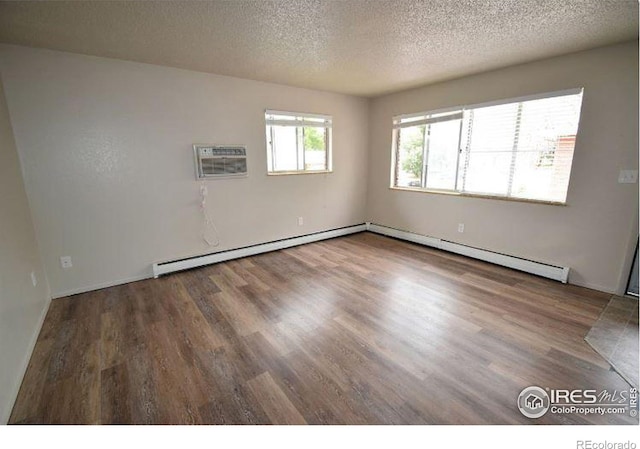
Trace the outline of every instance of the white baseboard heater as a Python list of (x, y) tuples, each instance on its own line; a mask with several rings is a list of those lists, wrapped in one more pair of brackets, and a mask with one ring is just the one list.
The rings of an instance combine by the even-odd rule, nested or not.
[(366, 224), (356, 225), (295, 237), (234, 249), (172, 261), (153, 264), (153, 274), (154, 278), (170, 273), (212, 264), (225, 261), (259, 254), (278, 250), (313, 242), (365, 231), (367, 230)]
[(368, 231), (428, 246), (496, 264), (543, 277), (559, 281), (567, 284), (570, 268), (568, 267), (562, 267), (529, 260), (455, 243), (435, 238), (371, 223), (367, 223), (366, 227)]
[(304, 244), (351, 234), (366, 231), (388, 236), (451, 252), (503, 266), (562, 282), (567, 284), (570, 268), (556, 266), (459, 244), (436, 238), (371, 223), (352, 226), (269, 242), (260, 244), (177, 260), (153, 264), (153, 276), (156, 278), (162, 275), (225, 261), (283, 249)]

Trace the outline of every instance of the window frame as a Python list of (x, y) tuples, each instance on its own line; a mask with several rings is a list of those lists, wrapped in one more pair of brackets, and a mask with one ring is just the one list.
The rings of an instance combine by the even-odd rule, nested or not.
[[(429, 154), (423, 150), (423, 166), (421, 178), (421, 186), (397, 186), (400, 161), (399, 152), (401, 129), (420, 125), (428, 126), (433, 123), (451, 120), (457, 120), (464, 116), (465, 111), (480, 108), (510, 104), (519, 104), (519, 114), (523, 102), (565, 96), (582, 94), (581, 104), (578, 113), (578, 128), (576, 132), (577, 137), (582, 111), (582, 102), (584, 98), (584, 88), (580, 87), (511, 98), (507, 98), (485, 102), (437, 109), (428, 111), (397, 115), (392, 117), (392, 134), (391, 157), (390, 189), (395, 190), (456, 196), (522, 202), (536, 203), (563, 206), (567, 206), (567, 199), (560, 201), (511, 196), (512, 180), (515, 168), (514, 162), (517, 150), (511, 150), (512, 159), (509, 172), (510, 181), (506, 195), (487, 193), (477, 193), (460, 190), (459, 183), (460, 157), (469, 157), (469, 153), (462, 148), (462, 135), (464, 127), (463, 121), (461, 121), (455, 172), (455, 186), (453, 190), (426, 187), (425, 158)], [(427, 147), (427, 137), (425, 128), (424, 146)], [(568, 184), (572, 174), (570, 169)], [(567, 198), (569, 191), (569, 184), (567, 185)], [(521, 126), (518, 119), (517, 127)], [(517, 140), (517, 131), (514, 132)]]
[[(265, 130), (267, 161), (267, 175), (272, 176), (329, 173), (333, 173), (332, 148), (332, 131), (333, 117), (325, 114), (307, 113), (265, 109)], [(274, 150), (274, 126), (282, 126), (294, 128), (297, 142), (297, 166), (305, 167), (305, 154), (304, 143), (299, 143), (304, 141), (304, 127), (324, 128), (325, 158), (325, 168), (318, 170), (312, 170), (304, 168), (298, 168), (294, 170), (275, 170), (275, 159), (276, 153)]]

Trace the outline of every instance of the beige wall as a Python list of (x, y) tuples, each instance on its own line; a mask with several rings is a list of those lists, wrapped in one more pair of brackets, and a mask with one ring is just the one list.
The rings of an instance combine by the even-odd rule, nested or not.
[[(571, 282), (606, 291), (618, 291), (626, 279), (629, 258), (637, 230), (638, 184), (617, 184), (618, 170), (638, 167), (637, 43), (627, 43), (503, 69), (369, 100), (359, 98), (143, 64), (12, 46), (0, 46), (0, 66), (41, 250), (54, 297), (149, 276), (151, 263), (231, 248), (358, 223), (365, 220), (504, 253), (572, 268)], [(585, 87), (581, 125), (566, 207), (389, 190), (392, 115), (570, 88)], [(334, 115), (334, 174), (267, 177), (263, 114), (265, 108), (330, 114)], [(198, 210), (198, 184), (193, 178), (192, 142), (237, 143), (248, 145), (250, 175), (244, 179), (209, 181), (209, 206), (221, 236), (221, 247), (210, 249), (201, 238), (201, 220)], [(59, 256), (71, 255), (74, 267), (64, 271), (59, 265)], [(465, 234), (457, 233), (457, 223), (465, 223)], [(305, 226), (297, 227), (297, 216), (304, 216)]]
[[(635, 41), (498, 70), (377, 98), (372, 101), (370, 112), (370, 147), (367, 216), (373, 222), (469, 245), (552, 264), (572, 267), (570, 282), (605, 291), (619, 291), (628, 274), (629, 256), (637, 236), (638, 184), (617, 184), (619, 169), (638, 169), (638, 46)], [(557, 206), (390, 190), (391, 136), (391, 120), (394, 115), (571, 88), (584, 87), (583, 106), (566, 206)], [(457, 223), (465, 223), (465, 233), (457, 233)]]
[[(25, 180), (46, 270), (54, 297), (151, 275), (151, 263), (248, 245), (365, 222), (368, 100), (360, 98), (150, 65), (14, 46), (0, 46), (0, 72), (3, 76), (18, 149), (24, 165)], [(333, 174), (267, 176), (264, 112), (266, 108), (333, 115)], [(220, 234), (221, 246), (210, 249), (201, 237), (201, 217), (199, 211), (199, 185), (194, 176), (192, 143), (243, 144), (247, 145), (249, 174), (248, 178), (208, 181), (210, 211)], [(73, 268), (64, 270), (60, 267), (59, 256), (72, 256)], [(304, 216), (304, 226), (297, 226), (297, 216)]]
[[(26, 195), (3, 89), (0, 82), (0, 423), (7, 422), (25, 370), (49, 303), (49, 293), (39, 254)], [(37, 285), (33, 286), (31, 279), (31, 271), (36, 275)]]

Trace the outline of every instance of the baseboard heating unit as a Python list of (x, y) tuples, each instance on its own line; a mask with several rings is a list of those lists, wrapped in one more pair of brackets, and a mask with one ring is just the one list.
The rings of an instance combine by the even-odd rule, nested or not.
[(162, 275), (235, 259), (259, 254), (351, 234), (367, 231), (427, 246), (481, 260), (525, 272), (566, 283), (569, 275), (570, 267), (561, 267), (476, 248), (436, 238), (371, 223), (366, 223), (300, 236), (234, 249), (198, 256), (153, 264), (153, 276), (156, 278)]
[(153, 264), (153, 276), (156, 278), (162, 275), (216, 263), (235, 259), (283, 249), (304, 244), (337, 237), (365, 231), (367, 230), (366, 224), (361, 224), (300, 236), (234, 249), (172, 261)]
[(472, 247), (436, 238), (396, 229), (389, 227), (370, 223), (366, 223), (366, 229), (371, 232), (396, 238), (443, 250), (492, 263), (547, 278), (559, 281), (567, 284), (570, 268), (552, 265)]

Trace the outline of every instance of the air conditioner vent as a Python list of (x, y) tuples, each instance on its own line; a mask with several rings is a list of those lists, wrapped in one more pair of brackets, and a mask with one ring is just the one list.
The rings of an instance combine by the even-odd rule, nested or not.
[(230, 145), (221, 146), (215, 145), (203, 145), (197, 144), (193, 146), (194, 150), (197, 179), (212, 179), (230, 177), (247, 176), (246, 147), (242, 146)]

